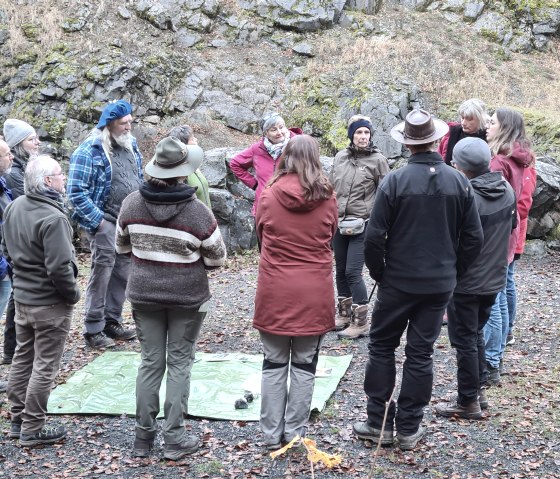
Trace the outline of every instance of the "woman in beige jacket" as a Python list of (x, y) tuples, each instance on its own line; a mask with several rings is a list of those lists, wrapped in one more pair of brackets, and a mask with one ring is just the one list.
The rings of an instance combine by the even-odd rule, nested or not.
[[(364, 263), (364, 245), (365, 227), (369, 218), (377, 188), (381, 180), (390, 170), (386, 159), (372, 142), (372, 124), (370, 118), (362, 115), (356, 115), (351, 117), (348, 123), (348, 137), (350, 141), (348, 148), (339, 152), (335, 157), (330, 179), (337, 194), (339, 227), (333, 240), (336, 266), (336, 283), (338, 298), (338, 314), (336, 320), (336, 327), (339, 338), (354, 339), (367, 335), (369, 330), (367, 309), (368, 297), (362, 274)], [(348, 220), (357, 227), (348, 228), (342, 227)]]

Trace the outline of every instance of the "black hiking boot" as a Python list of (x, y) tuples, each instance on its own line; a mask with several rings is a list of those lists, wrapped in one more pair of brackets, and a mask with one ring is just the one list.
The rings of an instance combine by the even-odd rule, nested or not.
[(26, 434), (20, 433), (20, 437), (19, 442), (20, 446), (29, 447), (51, 444), (55, 443), (65, 438), (67, 434), (67, 431), (65, 427), (61, 425), (56, 426), (52, 425), (46, 425), (39, 431), (32, 434)]
[(123, 340), (130, 340), (136, 338), (136, 330), (131, 328), (124, 328), (121, 323), (112, 321), (107, 323), (103, 331), (107, 337), (112, 339)]
[(95, 334), (85, 333), (84, 336), (87, 345), (93, 349), (101, 349), (110, 348), (115, 346), (115, 342), (111, 339), (106, 336), (104, 332), (94, 333)]

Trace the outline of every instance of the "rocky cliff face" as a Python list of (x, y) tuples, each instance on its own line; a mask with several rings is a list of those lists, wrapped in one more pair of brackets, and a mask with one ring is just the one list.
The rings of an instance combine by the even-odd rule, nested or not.
[(404, 4), (421, 11), (439, 11), (447, 21), (454, 23), (465, 22), (472, 23), (474, 30), (498, 42), (507, 50), (526, 53), (534, 49), (544, 50), (549, 42), (552, 35), (557, 34), (560, 24), (560, 8), (556, 0), (509, 0), (492, 2), (479, 0), (404, 0), (396, 3)]
[[(526, 114), (540, 152), (555, 155), (560, 146), (556, 133), (559, 120), (552, 113), (560, 110), (554, 91), (560, 87), (558, 58), (553, 53), (520, 57), (518, 51), (557, 49), (560, 6), (549, 0), (506, 0), (493, 2), (454, 0), (437, 1), (417, 0), (387, 1), (371, 0), (126, 0), (117, 4), (90, 1), (18, 0), (0, 7), (0, 122), (11, 116), (27, 120), (37, 128), (42, 140), (62, 157), (67, 157), (91, 129), (107, 100), (125, 98), (134, 105), (135, 131), (147, 158), (151, 157), (153, 145), (166, 129), (183, 121), (194, 125), (203, 148), (240, 146), (252, 143), (258, 131), (258, 120), (266, 110), (279, 109), (290, 124), (318, 137), (328, 155), (347, 145), (345, 123), (349, 116), (358, 112), (373, 117), (376, 143), (387, 157), (397, 159), (403, 155), (400, 145), (391, 140), (387, 132), (414, 106), (425, 106), (447, 120), (456, 118), (456, 106), (467, 97), (482, 97), (490, 106), (513, 105), (533, 109)], [(229, 211), (244, 212), (249, 206), (234, 203), (247, 194), (234, 181), (220, 180), (214, 199), (223, 223)], [(246, 248), (252, 240), (235, 232), (231, 248)], [(215, 167), (227, 178), (223, 154), (218, 154), (223, 164)], [(247, 218), (231, 220), (242, 226)]]

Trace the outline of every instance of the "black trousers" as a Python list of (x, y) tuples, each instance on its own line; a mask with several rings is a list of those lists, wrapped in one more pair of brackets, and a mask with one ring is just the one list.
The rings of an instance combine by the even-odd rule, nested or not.
[(337, 229), (332, 242), (334, 251), (336, 267), (336, 284), (338, 296), (351, 297), (354, 304), (364, 305), (368, 303), (367, 291), (363, 277), (364, 257), (364, 247), (365, 231), (357, 235), (342, 235)]
[(16, 339), (15, 320), (15, 305), (12, 292), (10, 295), (9, 301), (6, 310), (6, 316), (5, 323), (4, 332), (3, 355), (4, 359), (12, 359), (17, 345)]
[(368, 399), (367, 409), (369, 425), (377, 429), (381, 429), (386, 403), (389, 399), (395, 386), (396, 376), (395, 351), (400, 344), (402, 335), (406, 331), (405, 361), (403, 367), (402, 382), (397, 402), (393, 401), (389, 405), (386, 430), (392, 430), (395, 424), (398, 434), (409, 435), (416, 433), (423, 418), (424, 408), (428, 405), (431, 398), (433, 379), (433, 352), (434, 344), (440, 333), (443, 315), (452, 292), (432, 294), (413, 294), (403, 292), (391, 286), (380, 284), (373, 312), (369, 346), (369, 359), (366, 366), (364, 389)]
[(489, 318), (491, 310), (497, 294), (485, 295), (475, 295), (454, 293), (448, 305), (448, 331), (451, 344), (456, 350), (457, 364), (458, 404), (466, 406), (472, 403), (478, 399), (478, 390), (486, 383), (487, 375), (483, 329)]

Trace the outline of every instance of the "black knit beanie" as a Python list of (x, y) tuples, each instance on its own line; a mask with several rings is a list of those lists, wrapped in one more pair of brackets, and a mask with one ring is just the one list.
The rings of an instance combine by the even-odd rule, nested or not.
[(361, 118), (353, 122), (348, 128), (348, 137), (351, 142), (353, 142), (353, 138), (354, 134), (357, 129), (362, 127), (366, 127), (370, 130), (370, 134), (373, 135), (371, 122), (365, 119)]

